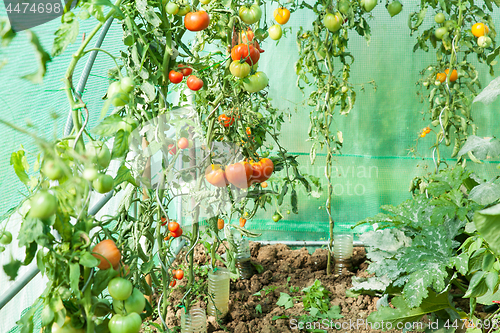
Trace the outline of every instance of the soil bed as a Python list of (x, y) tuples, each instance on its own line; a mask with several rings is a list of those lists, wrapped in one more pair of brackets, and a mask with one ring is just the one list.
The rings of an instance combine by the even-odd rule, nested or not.
[[(303, 303), (299, 301), (291, 308), (286, 310), (276, 304), (282, 292), (297, 296), (303, 293), (290, 293), (290, 286), (302, 288), (312, 285), (317, 278), (324, 287), (330, 291), (330, 306), (340, 305), (342, 318), (333, 321), (343, 323), (364, 321), (370, 313), (376, 309), (376, 303), (379, 298), (366, 295), (362, 295), (356, 298), (346, 297), (346, 289), (351, 288), (351, 276), (366, 277), (370, 275), (366, 272), (367, 265), (365, 251), (363, 247), (355, 247), (352, 259), (353, 268), (354, 272), (347, 272), (343, 275), (326, 275), (327, 255), (327, 249), (317, 249), (310, 255), (306, 248), (294, 250), (283, 244), (261, 246), (260, 243), (250, 242), (252, 261), (263, 266), (265, 271), (261, 274), (255, 274), (250, 280), (243, 280), (231, 281), (230, 309), (228, 315), (219, 321), (229, 332), (240, 333), (267, 333), (306, 332), (306, 330), (300, 330), (293, 325), (292, 319), (308, 314), (303, 307)], [(187, 281), (183, 279), (170, 295), (171, 304), (168, 308), (167, 323), (168, 327), (180, 326), (180, 316), (182, 309), (175, 307), (179, 302), (184, 292), (184, 287)], [(196, 265), (207, 265), (208, 258), (202, 245), (197, 245), (194, 257)], [(208, 333), (220, 333), (225, 332), (214, 317), (208, 317)], [(378, 332), (362, 324), (355, 329), (346, 327), (341, 331), (372, 332)], [(206, 301), (200, 301), (198, 305), (206, 309)], [(327, 332), (333, 332), (338, 330), (328, 328)], [(289, 318), (275, 319), (281, 316), (286, 316)], [(222, 245), (219, 254), (224, 252)], [(149, 327), (152, 332), (156, 331), (153, 327)], [(255, 296), (259, 291), (262, 296)], [(184, 256), (182, 251), (179, 258)], [(256, 307), (261, 309), (257, 312)]]

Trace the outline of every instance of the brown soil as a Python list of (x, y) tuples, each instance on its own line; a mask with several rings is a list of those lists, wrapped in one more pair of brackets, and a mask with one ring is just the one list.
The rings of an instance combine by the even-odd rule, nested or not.
[[(282, 307), (276, 305), (282, 291), (290, 294), (289, 286), (302, 288), (312, 285), (316, 279), (320, 280), (322, 285), (330, 291), (330, 304), (340, 306), (343, 317), (333, 321), (346, 324), (364, 321), (371, 312), (376, 310), (376, 303), (379, 298), (363, 295), (356, 298), (349, 298), (345, 296), (346, 291), (351, 285), (351, 276), (366, 277), (370, 275), (366, 272), (367, 265), (364, 248), (354, 248), (352, 262), (355, 272), (348, 272), (344, 269), (344, 275), (326, 275), (327, 257), (327, 249), (317, 249), (312, 255), (304, 248), (297, 250), (291, 250), (288, 246), (281, 244), (261, 247), (260, 243), (250, 242), (252, 261), (263, 266), (265, 271), (261, 274), (257, 274), (248, 280), (231, 281), (230, 311), (228, 315), (218, 322), (214, 317), (208, 317), (208, 333), (220, 333), (224, 331), (219, 322), (230, 332), (241, 333), (266, 333), (307, 332), (294, 327), (292, 319), (309, 313), (303, 309), (303, 303), (299, 301), (291, 308), (286, 310)], [(180, 316), (182, 309), (174, 308), (179, 302), (183, 294), (185, 279), (179, 282), (180, 288), (176, 287), (170, 297), (171, 303), (168, 308), (167, 323), (169, 328), (180, 326)], [(201, 244), (195, 248), (195, 262), (199, 265), (206, 264), (208, 259)], [(372, 332), (377, 332), (362, 324), (358, 327), (344, 327), (341, 331)], [(278, 287), (265, 295), (264, 289), (272, 286)], [(199, 306), (206, 309), (205, 301), (200, 301)], [(289, 317), (285, 319), (272, 319), (284, 315)], [(261, 313), (255, 311), (260, 303)], [(327, 332), (333, 332), (338, 330), (328, 328)], [(155, 328), (151, 327), (147, 331), (155, 332)], [(260, 291), (261, 296), (253, 296)], [(303, 295), (299, 292), (291, 295)], [(180, 258), (184, 257), (182, 252)]]

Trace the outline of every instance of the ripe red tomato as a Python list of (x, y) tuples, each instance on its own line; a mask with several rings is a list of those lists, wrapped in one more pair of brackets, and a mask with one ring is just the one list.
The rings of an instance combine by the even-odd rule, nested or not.
[(172, 232), (176, 232), (178, 231), (180, 227), (179, 223), (178, 223), (175, 221), (170, 221), (172, 222), (168, 223), (168, 230)]
[(188, 67), (186, 64), (178, 64), (178, 71), (180, 71), (184, 77), (187, 76), (189, 76), (192, 72), (192, 68)]
[(213, 165), (208, 166), (205, 171), (205, 177), (208, 182), (213, 185), (217, 187), (224, 187), (228, 185), (228, 182), (226, 178), (225, 173), (220, 166), (221, 165), (217, 165), (211, 164)]
[(247, 162), (243, 161), (227, 166), (225, 172), (227, 180), (232, 184), (239, 188), (248, 188), (250, 180), (253, 174), (252, 166)]
[(225, 127), (229, 127), (230, 126), (234, 123), (235, 119), (232, 117), (228, 117), (227, 115), (223, 114), (222, 114), (218, 117), (218, 121)]
[(231, 57), (233, 61), (236, 60), (246, 59), (246, 62), (251, 66), (256, 65), (260, 58), (260, 53), (253, 45), (239, 44), (235, 46), (234, 46), (231, 51)]
[(107, 239), (102, 241), (95, 246), (92, 251), (93, 256), (100, 260), (100, 265), (99, 263), (98, 268), (103, 270), (111, 268), (110, 263), (113, 268), (118, 266), (120, 262), (121, 258), (121, 254), (119, 250), (113, 240)]
[(189, 140), (186, 138), (183, 137), (178, 140), (177, 145), (180, 149), (185, 149), (189, 147)]
[(194, 91), (196, 91), (200, 90), (203, 86), (203, 81), (194, 75), (190, 75), (187, 80), (187, 84), (188, 88)]
[(205, 11), (201, 10), (200, 11), (187, 13), (184, 19), (185, 28), (191, 31), (201, 31), (205, 29), (209, 26), (210, 19), (208, 14)]
[(167, 219), (165, 217), (161, 217), (162, 226), (165, 226), (163, 225), (167, 224)]
[(169, 79), (172, 83), (177, 84), (181, 82), (183, 78), (183, 77), (182, 73), (172, 70), (169, 73)]
[(170, 230), (170, 235), (175, 238), (179, 237), (181, 236), (183, 232), (182, 228), (178, 227), (180, 228), (176, 231), (175, 232), (171, 231)]
[(176, 279), (181, 280), (182, 280), (182, 279), (184, 276), (184, 272), (180, 269), (176, 271), (175, 275), (174, 275)]
[(175, 287), (176, 283), (176, 280), (172, 280), (169, 285), (171, 286), (169, 287), (173, 287), (171, 288)]
[(170, 154), (172, 155), (176, 154), (177, 150), (177, 147), (173, 144), (169, 144), (168, 149)]

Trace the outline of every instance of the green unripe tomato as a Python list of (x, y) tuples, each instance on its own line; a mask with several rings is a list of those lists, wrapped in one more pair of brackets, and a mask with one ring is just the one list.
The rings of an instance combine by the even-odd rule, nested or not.
[(391, 17), (393, 17), (398, 14), (402, 11), (403, 5), (397, 0), (395, 0), (390, 3), (391, 4), (386, 5), (386, 8)]
[(109, 281), (108, 285), (108, 289), (109, 293), (115, 300), (119, 300), (123, 301), (129, 298), (132, 294), (133, 288), (132, 283), (128, 280), (120, 277), (116, 277)]
[(129, 314), (133, 312), (140, 314), (144, 311), (146, 301), (144, 296), (139, 290), (134, 288), (132, 293), (130, 297), (125, 300), (126, 301), (113, 300), (113, 310), (118, 314), (123, 314), (125, 313)]
[(339, 13), (333, 14), (331, 13), (327, 13), (323, 19), (323, 23), (328, 30), (332, 32), (334, 32), (338, 31), (341, 27), (343, 21), (342, 17)]
[(434, 18), (436, 23), (441, 24), (444, 22), (445, 22), (445, 15), (442, 13), (437, 13)]
[(114, 181), (112, 177), (108, 175), (103, 174), (99, 174), (92, 184), (94, 188), (97, 192), (102, 194), (110, 192), (113, 188), (114, 184)]
[(179, 9), (177, 13), (177, 15), (182, 16), (184, 16), (191, 11), (191, 6), (188, 4), (189, 5), (181, 6)]
[(166, 11), (168, 14), (175, 15), (179, 12), (179, 7), (176, 3), (172, 2), (169, 2), (166, 6)]
[(269, 37), (274, 40), (279, 40), (282, 36), (282, 29), (280, 25), (278, 24), (274, 24), (276, 25), (271, 26), (268, 31), (269, 33)]
[(277, 221), (281, 220), (281, 216), (280, 215), (276, 213), (276, 214), (273, 215), (272, 218), (274, 222), (279, 222)]
[(346, 86), (342, 86), (341, 91), (341, 92), (345, 94), (346, 92), (347, 94), (348, 88)]
[(377, 4), (377, 0), (362, 0), (362, 5), (364, 8), (366, 12), (370, 12), (375, 8)]
[(85, 169), (82, 174), (82, 177), (88, 181), (94, 181), (98, 176), (98, 171), (94, 168), (90, 167)]
[(262, 41), (263, 40), (265, 40), (268, 36), (269, 35), (267, 31), (261, 28), (258, 28), (254, 33), (255, 38)]
[(62, 178), (64, 174), (62, 167), (54, 161), (52, 160), (48, 160), (46, 161), (45, 161), (43, 166), (42, 169), (43, 174), (44, 174), (51, 180), (58, 180)]
[(350, 12), (349, 11), (351, 8), (350, 2), (347, 0), (340, 0), (338, 3), (338, 8), (341, 13), (345, 15), (346, 15)]
[(30, 212), (30, 216), (35, 218), (46, 219), (54, 215), (57, 209), (57, 200), (55, 196), (44, 190), (41, 190), (33, 196), (30, 200), (30, 206), (31, 204)]
[(207, 5), (212, 1), (210, 0), (200, 0), (201, 3)]
[(8, 231), (4, 231), (0, 238), (0, 244), (5, 245), (7, 245), (11, 243), (12, 241), (12, 234)]
[(435, 37), (440, 40), (443, 39), (446, 34), (448, 34), (448, 29), (445, 27), (440, 27), (435, 30)]
[(111, 333), (138, 333), (140, 330), (142, 324), (142, 320), (139, 314), (135, 313), (131, 313), (130, 315), (124, 316), (116, 314), (112, 317), (108, 324), (108, 328)]
[(492, 42), (491, 38), (487, 36), (479, 36), (477, 40), (478, 46), (482, 48), (489, 48), (487, 47), (491, 46)]
[(123, 77), (120, 81), (120, 87), (123, 92), (127, 94), (133, 91), (134, 89), (134, 83), (131, 77)]
[(105, 169), (109, 166), (111, 159), (111, 154), (106, 144), (100, 141), (91, 141), (85, 145), (86, 151), (85, 155), (87, 156), (95, 163), (101, 168)]

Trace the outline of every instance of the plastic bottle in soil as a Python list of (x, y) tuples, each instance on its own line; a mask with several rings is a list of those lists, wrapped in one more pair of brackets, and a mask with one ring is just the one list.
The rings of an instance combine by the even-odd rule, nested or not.
[(353, 235), (349, 233), (336, 233), (334, 236), (334, 252), (335, 264), (334, 273), (341, 275), (344, 268), (350, 271), (352, 267), (351, 259), (353, 251)]
[(181, 333), (207, 333), (207, 329), (206, 320), (207, 320), (205, 310), (201, 308), (197, 307), (192, 307), (189, 312), (190, 313), (185, 313), (185, 311), (181, 311)]
[(207, 311), (208, 315), (215, 316), (221, 318), (225, 316), (228, 312), (228, 308), (230, 289), (230, 274), (228, 268), (216, 268), (215, 270), (208, 273), (208, 292), (209, 298), (207, 306)]
[(254, 275), (253, 267), (250, 260), (251, 258), (250, 251), (249, 242), (248, 238), (243, 237), (237, 244), (237, 251), (235, 255), (235, 260), (241, 279), (249, 279)]

